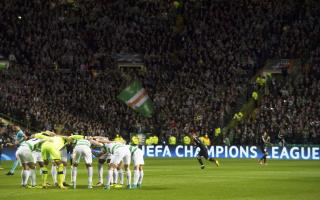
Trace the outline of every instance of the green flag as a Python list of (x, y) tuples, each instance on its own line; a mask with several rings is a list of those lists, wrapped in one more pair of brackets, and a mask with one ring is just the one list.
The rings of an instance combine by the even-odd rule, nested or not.
[(130, 85), (123, 90), (117, 97), (117, 98), (125, 103), (130, 107), (139, 113), (146, 117), (150, 117), (153, 113), (153, 103), (147, 94), (146, 90), (142, 87), (141, 83), (137, 81), (133, 81)]

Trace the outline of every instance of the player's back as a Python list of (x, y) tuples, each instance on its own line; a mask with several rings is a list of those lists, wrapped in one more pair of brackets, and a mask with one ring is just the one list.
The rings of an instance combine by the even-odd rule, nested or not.
[(137, 146), (127, 145), (126, 146), (128, 149), (129, 147), (130, 152), (133, 153), (139, 148)]
[(56, 148), (60, 150), (61, 149), (65, 146), (66, 142), (66, 140), (61, 136), (56, 136), (52, 137), (52, 140), (51, 140), (55, 147)]
[(115, 150), (119, 148), (120, 147), (125, 147), (127, 146), (123, 144), (118, 142), (113, 142), (109, 143), (104, 144), (104, 145), (103, 147), (107, 153), (109, 153), (113, 154)]
[(20, 146), (28, 146), (33, 152), (37, 146), (45, 140), (42, 139), (35, 138), (28, 140), (21, 143)]
[(79, 146), (82, 145), (90, 147), (91, 145), (90, 141), (86, 139), (79, 139), (75, 141), (75, 146)]

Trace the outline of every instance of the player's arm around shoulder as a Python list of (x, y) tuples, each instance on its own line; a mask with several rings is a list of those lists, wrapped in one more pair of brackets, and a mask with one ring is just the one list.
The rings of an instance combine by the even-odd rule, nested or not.
[(43, 139), (45, 141), (52, 141), (52, 137), (55, 135), (45, 132), (42, 132), (34, 134), (34, 138), (41, 139)]
[(82, 135), (72, 135), (67, 138), (69, 138), (73, 140), (85, 139), (86, 138)]
[(96, 147), (102, 147), (103, 145), (103, 144), (99, 142), (92, 139), (89, 140), (89, 141), (91, 144), (92, 145)]

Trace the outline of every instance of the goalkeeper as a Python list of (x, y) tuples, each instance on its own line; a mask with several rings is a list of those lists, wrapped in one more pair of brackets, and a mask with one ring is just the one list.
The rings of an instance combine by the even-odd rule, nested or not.
[(43, 139), (47, 139), (46, 140), (42, 145), (41, 150), (41, 155), (44, 161), (44, 165), (42, 169), (42, 184), (43, 188), (47, 187), (48, 166), (48, 162), (49, 156), (58, 168), (58, 187), (62, 189), (66, 189), (65, 188), (63, 184), (64, 180), (64, 175), (63, 170), (64, 166), (61, 160), (61, 156), (60, 149), (61, 149), (65, 146), (67, 142), (67, 138), (63, 136), (59, 136), (54, 133), (55, 132), (46, 131), (35, 134), (35, 138)]

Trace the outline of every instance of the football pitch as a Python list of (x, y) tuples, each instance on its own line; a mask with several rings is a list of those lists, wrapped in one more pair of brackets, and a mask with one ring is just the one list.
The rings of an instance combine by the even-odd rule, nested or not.
[[(0, 171), (0, 200), (14, 200), (18, 199), (25, 200), (33, 199), (54, 200), (67, 200), (120, 199), (163, 200), (170, 199), (174, 200), (223, 199), (277, 199), (281, 200), (286, 199), (320, 199), (320, 161), (270, 160), (268, 166), (261, 166), (257, 164), (257, 160), (249, 159), (220, 159), (220, 167), (218, 168), (210, 163), (206, 163), (206, 168), (201, 170), (196, 159), (165, 159), (147, 158), (144, 170), (144, 179), (142, 188), (133, 190), (119, 189), (104, 190), (103, 187), (95, 187), (91, 190), (87, 189), (87, 179), (86, 170), (81, 162), (78, 172), (77, 186), (76, 190), (70, 188), (66, 190), (62, 190), (52, 187), (45, 189), (25, 189), (20, 187), (20, 169), (16, 170), (15, 176), (6, 176), (5, 174), (12, 162), (3, 162), (2, 164), (5, 169)], [(95, 164), (94, 169), (94, 185), (97, 181), (97, 168)], [(70, 171), (68, 168), (67, 181), (70, 181)], [(38, 174), (37, 180), (39, 184), (41, 179)], [(52, 181), (50, 174), (48, 180)]]

